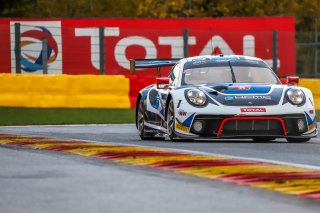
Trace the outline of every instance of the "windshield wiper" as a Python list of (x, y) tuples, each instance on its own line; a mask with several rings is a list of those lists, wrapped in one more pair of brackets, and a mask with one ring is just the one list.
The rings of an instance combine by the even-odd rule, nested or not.
[(230, 67), (232, 76), (232, 82), (235, 83), (236, 81), (235, 75), (233, 69), (232, 64), (231, 66), (231, 62), (229, 59), (228, 63)]

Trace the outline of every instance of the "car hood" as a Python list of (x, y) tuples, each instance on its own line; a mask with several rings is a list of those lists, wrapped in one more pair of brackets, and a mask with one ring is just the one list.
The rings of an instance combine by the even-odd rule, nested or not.
[[(223, 84), (219, 83), (221, 84), (208, 84), (204, 85), (204, 86), (212, 89), (225, 94), (262, 94), (269, 93), (273, 85), (272, 85), (266, 84), (258, 84), (238, 83), (229, 83)], [(278, 85), (274, 85), (275, 86), (280, 86)]]
[(283, 94), (284, 86), (282, 85), (257, 84), (235, 83), (228, 83), (226, 84), (211, 84), (201, 85), (199, 88), (204, 91), (214, 100), (224, 105), (233, 106), (259, 106), (278, 105)]

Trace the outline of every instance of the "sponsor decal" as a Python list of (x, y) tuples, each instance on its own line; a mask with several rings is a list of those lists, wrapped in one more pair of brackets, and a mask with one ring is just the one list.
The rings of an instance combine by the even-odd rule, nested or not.
[(183, 132), (189, 132), (189, 127), (183, 125), (177, 122), (176, 121), (176, 125), (175, 125), (177, 130), (179, 130)]
[(317, 126), (316, 127), (316, 123), (312, 123), (314, 124), (308, 125), (308, 132), (311, 132), (315, 130)]
[(270, 100), (272, 99), (271, 96), (259, 95), (241, 95), (239, 96), (234, 96), (235, 99), (250, 100), (259, 100), (257, 99), (264, 100)]
[(266, 112), (266, 108), (240, 108), (241, 112)]
[(236, 86), (232, 87), (232, 90), (250, 90), (251, 87), (249, 86)]
[[(61, 39), (61, 25), (59, 21), (47, 22), (31, 22), (20, 22), (20, 28), (21, 32), (20, 36), (21, 58), (21, 68), (22, 72), (26, 73), (43, 74), (43, 55), (42, 39), (46, 37), (47, 45), (47, 52), (48, 74), (62, 74)], [(14, 26), (15, 22), (11, 22), (11, 49), (16, 48), (15, 39), (15, 35)], [(13, 50), (11, 54), (12, 60), (12, 72), (15, 73), (15, 55)]]
[(208, 60), (202, 59), (203, 60), (194, 61), (193, 64), (196, 65), (204, 64), (208, 62)]
[(183, 110), (179, 110), (178, 113), (180, 116), (186, 116), (187, 114), (188, 113)]
[(230, 101), (234, 99), (234, 97), (232, 96), (227, 96), (224, 98), (226, 101)]

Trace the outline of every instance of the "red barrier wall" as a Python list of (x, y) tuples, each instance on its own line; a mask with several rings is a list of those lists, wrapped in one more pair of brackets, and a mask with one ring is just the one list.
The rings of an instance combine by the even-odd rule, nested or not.
[(129, 78), (129, 84), (130, 88), (129, 92), (129, 96), (131, 108), (135, 108), (137, 96), (140, 90), (152, 84), (155, 84), (156, 80), (156, 77), (150, 76), (145, 76), (131, 75), (126, 77)]
[[(49, 74), (99, 74), (99, 26), (105, 27), (104, 33), (105, 53), (105, 66), (106, 74), (129, 74), (129, 65), (128, 60), (132, 58), (160, 58), (183, 57), (183, 29), (189, 28), (189, 56), (208, 54), (241, 54), (259, 57), (272, 63), (272, 30), (279, 30), (278, 48), (280, 66), (278, 74), (282, 76), (295, 74), (296, 67), (295, 60), (294, 17), (261, 17), (259, 18), (203, 18), (181, 19), (0, 19), (0, 50), (1, 55), (0, 62), (1, 72), (15, 72), (14, 53), (15, 42), (14, 35), (14, 23), (21, 23), (21, 39), (23, 63), (23, 72), (30, 73), (42, 73), (40, 56), (41, 47), (39, 38), (46, 37), (51, 43), (47, 45), (51, 51), (49, 55)], [(141, 70), (136, 75), (154, 75), (154, 70)]]

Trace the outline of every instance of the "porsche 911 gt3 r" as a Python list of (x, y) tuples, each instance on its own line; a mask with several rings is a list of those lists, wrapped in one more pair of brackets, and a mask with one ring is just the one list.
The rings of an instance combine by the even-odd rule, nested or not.
[(217, 56), (200, 56), (181, 59), (139, 60), (130, 60), (131, 71), (135, 72), (136, 68), (145, 68), (156, 67), (159, 71), (161, 66), (174, 66), (167, 78), (157, 78), (157, 83), (141, 90), (137, 98), (136, 111), (136, 125), (141, 139), (149, 139), (168, 136), (172, 140), (205, 138), (251, 138), (255, 140), (273, 140), (277, 138), (286, 138), (288, 142), (306, 142), (317, 135), (316, 119), (313, 96), (309, 89), (297, 86), (298, 77), (287, 77), (287, 84), (282, 84), (270, 67), (262, 60), (254, 57), (231, 55), (221, 55)]

